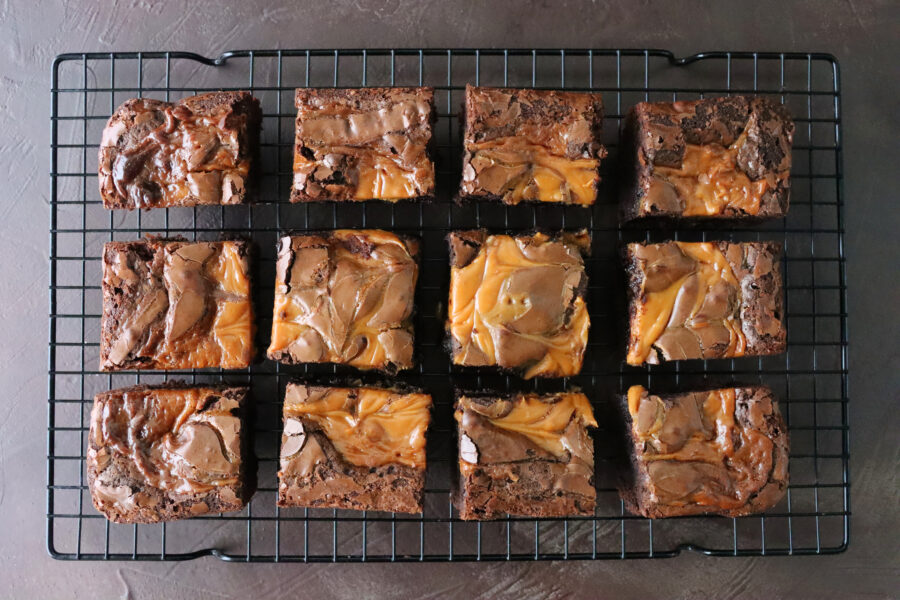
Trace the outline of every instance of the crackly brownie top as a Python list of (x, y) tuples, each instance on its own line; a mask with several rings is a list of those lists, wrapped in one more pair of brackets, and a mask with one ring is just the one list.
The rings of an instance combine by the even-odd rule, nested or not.
[(214, 242), (194, 242), (147, 240), (134, 242), (109, 242), (104, 246), (102, 283), (104, 306), (101, 345), (101, 368), (108, 370), (123, 368), (200, 368), (207, 367), (242, 368), (249, 365), (253, 354), (253, 329), (246, 242), (236, 241)]
[(466, 97), (463, 174), (461, 188), (462, 195), (496, 196), (511, 205), (524, 201), (556, 202), (589, 205), (596, 200), (599, 162), (606, 153), (600, 143), (602, 104), (600, 94), (520, 89), (487, 88), (467, 86)]
[(218, 388), (162, 386), (136, 386), (97, 395), (91, 415), (88, 460), (94, 474), (90, 490), (99, 508), (105, 506), (120, 511), (129, 511), (158, 501), (158, 495), (149, 493), (146, 488), (154, 488), (172, 495), (204, 494), (219, 488), (226, 494), (235, 494), (227, 489), (239, 483), (241, 460), (241, 426), (239, 410), (247, 388)]
[[(642, 386), (631, 386), (627, 393), (628, 410), (631, 416), (631, 435), (637, 447), (636, 460), (646, 468), (650, 504), (676, 507), (699, 505), (721, 510), (741, 508), (757, 496), (770, 480), (787, 483), (786, 431), (771, 392), (764, 387), (728, 388), (663, 396), (654, 395)], [(782, 492), (773, 490), (765, 493), (774, 495), (765, 504), (775, 504)]]
[(582, 253), (587, 251), (590, 241), (586, 232), (560, 234), (554, 238), (542, 232), (527, 236), (489, 235), (485, 231), (452, 232), (449, 238), (451, 249), (451, 277), (447, 329), (450, 336), (454, 364), (472, 366), (496, 365), (505, 368), (522, 370), (525, 378), (540, 376), (553, 377), (573, 375), (580, 371), (587, 340), (589, 317), (584, 297), (586, 278)]
[(173, 103), (146, 98), (127, 100), (112, 116), (102, 134), (99, 170), (100, 191), (107, 208), (143, 208), (205, 204), (236, 204), (243, 200), (246, 179), (249, 171), (251, 153), (248, 126), (258, 127), (258, 102), (247, 92), (215, 92), (182, 99)]
[[(539, 460), (569, 463), (566, 475), (557, 482), (548, 481), (546, 488), (593, 494), (588, 482), (593, 474), (593, 446), (586, 427), (597, 427), (590, 404), (586, 396), (580, 393), (562, 393), (550, 395), (523, 394), (507, 397), (462, 396), (458, 399), (455, 416), (459, 426), (459, 453), (460, 467), (463, 472), (483, 466)], [(549, 471), (544, 474), (548, 477), (555, 477)]]
[(277, 266), (276, 294), (271, 345), (268, 352), (270, 358), (292, 362), (331, 362), (348, 364), (361, 368), (395, 369), (412, 367), (413, 335), (411, 317), (414, 305), (414, 291), (418, 270), (415, 257), (418, 253), (418, 243), (410, 239), (403, 239), (391, 233), (377, 230), (336, 230), (326, 234), (286, 237), (281, 240)]
[(311, 474), (318, 463), (326, 461), (326, 454), (317, 435), (323, 436), (345, 462), (358, 467), (378, 468), (388, 465), (402, 465), (424, 470), (426, 463), (426, 433), (430, 420), (431, 396), (420, 393), (402, 393), (387, 389), (323, 387), (289, 383), (286, 390), (283, 413), (284, 423), (281, 452), (281, 476), (305, 477)]
[(433, 106), (433, 90), (429, 88), (364, 88), (360, 89), (297, 89), (295, 101), (298, 110), (294, 164), (294, 178), (295, 200), (399, 200), (431, 195), (434, 189), (434, 166), (428, 155), (427, 148), (432, 136)]
[(781, 306), (780, 245), (773, 243), (681, 242), (675, 241), (658, 244), (628, 244), (632, 273), (631, 332), (627, 358), (628, 365), (657, 364), (661, 356), (667, 360), (734, 357), (750, 354), (764, 354), (766, 340), (783, 341), (784, 335)]
[(633, 108), (632, 116), (637, 122), (639, 165), (648, 168), (649, 177), (641, 181), (641, 214), (674, 213), (684, 216), (707, 217), (741, 215), (753, 216), (769, 210), (766, 205), (773, 193), (788, 187), (794, 126), (786, 107), (764, 98), (735, 96), (686, 102), (662, 103), (640, 103)]

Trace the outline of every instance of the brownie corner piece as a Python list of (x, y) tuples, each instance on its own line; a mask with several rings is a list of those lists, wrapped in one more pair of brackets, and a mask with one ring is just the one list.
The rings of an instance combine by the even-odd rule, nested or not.
[(496, 367), (521, 373), (524, 378), (572, 376), (581, 372), (590, 321), (586, 300), (587, 280), (583, 255), (589, 253), (590, 237), (586, 231), (549, 233), (538, 232), (520, 236), (494, 235), (479, 230), (453, 232), (448, 236), (451, 258), (451, 276), (446, 327), (448, 344), (454, 364), (469, 367)]
[(626, 163), (624, 185), (620, 187), (621, 216), (624, 221), (639, 219), (674, 220), (756, 220), (786, 216), (789, 207), (791, 155), (794, 127), (790, 113), (783, 105), (763, 97), (733, 96), (700, 100), (654, 103), (643, 102), (632, 107), (622, 124), (622, 153)]
[(675, 360), (728, 358), (779, 354), (786, 350), (784, 294), (781, 270), (782, 246), (774, 242), (689, 242), (672, 241), (657, 244), (631, 243), (625, 247), (625, 264), (628, 280), (629, 334), (626, 362), (631, 365), (652, 364)]
[(582, 393), (562, 393), (546, 395), (528, 394), (501, 397), (478, 393), (458, 395), (454, 416), (458, 426), (458, 478), (454, 486), (453, 499), (461, 518), (467, 520), (488, 520), (511, 515), (538, 517), (556, 517), (594, 514), (596, 499), (593, 446), (587, 427), (597, 427), (588, 398)]
[(245, 387), (197, 387), (174, 382), (158, 386), (139, 385), (98, 394), (94, 399), (86, 458), (89, 488), (95, 508), (112, 521), (119, 523), (151, 523), (181, 519), (203, 514), (241, 510), (253, 491), (253, 480), (246, 467), (251, 460), (244, 417), (249, 389)]
[(394, 88), (359, 88), (355, 89), (303, 88), (296, 90), (295, 105), (297, 109), (291, 202), (382, 200), (392, 202), (400, 200), (425, 200), (433, 198), (435, 191), (435, 169), (431, 154), (434, 121), (436, 117), (432, 87), (398, 87)]
[(789, 444), (788, 431), (771, 390), (762, 386), (739, 387), (670, 394), (654, 394), (642, 386), (632, 386), (622, 400), (630, 449), (630, 464), (620, 485), (620, 494), (629, 512), (651, 518), (704, 514), (716, 514), (734, 517), (762, 512), (778, 504), (786, 492), (789, 479)]
[(249, 266), (250, 243), (244, 240), (192, 242), (149, 238), (125, 242), (107, 242), (104, 246), (102, 260), (102, 310), (100, 352), (100, 367), (104, 372), (127, 369), (247, 368), (254, 358), (254, 329)]
[(244, 203), (253, 160), (257, 154), (261, 114), (258, 100), (247, 91), (208, 92), (170, 103), (148, 98), (131, 99), (123, 103), (110, 118), (103, 132), (99, 153), (99, 185), (104, 207), (110, 209), (144, 209), (183, 206)]
[(545, 90), (478, 87), (467, 85), (465, 94), (463, 139), (464, 153), (459, 199), (492, 200), (510, 204), (525, 202), (546, 202), (589, 206), (595, 203), (600, 180), (599, 173), (600, 160), (607, 154), (601, 143), (603, 109), (601, 94)]
[(423, 508), (426, 460), (425, 450), (426, 434), (430, 421), (431, 397), (424, 393), (365, 387), (343, 388), (292, 383), (287, 386), (283, 411), (283, 425), (277, 502), (280, 507), (319, 507), (411, 513), (421, 513)]
[(380, 230), (335, 230), (324, 233), (283, 237), (280, 243), (276, 268), (276, 284), (271, 343), (268, 349), (268, 358), (288, 364), (325, 363), (347, 364), (362, 369), (376, 369), (392, 373), (414, 367), (414, 334), (412, 318), (418, 269), (419, 240)]

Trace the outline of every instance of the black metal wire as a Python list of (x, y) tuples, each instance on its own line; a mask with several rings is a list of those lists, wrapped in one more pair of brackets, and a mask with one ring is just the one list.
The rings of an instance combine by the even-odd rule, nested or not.
[[(242, 562), (305, 562), (618, 559), (674, 556), (684, 550), (731, 556), (827, 554), (843, 551), (849, 542), (849, 449), (847, 347), (839, 66), (828, 54), (708, 52), (682, 58), (658, 49), (358, 49), (354, 50), (251, 50), (227, 52), (213, 59), (182, 52), (64, 54), (53, 61), (51, 82), (50, 249), (47, 476), (47, 544), (52, 557), (69, 560), (180, 560), (206, 556)], [(127, 372), (112, 374), (98, 372), (101, 242), (153, 233), (199, 239), (235, 232), (253, 238), (260, 250), (254, 293), (261, 349), (267, 345), (273, 289), (275, 241), (284, 232), (327, 227), (374, 227), (420, 235), (424, 263), (417, 295), (416, 329), (419, 367), (399, 378), (429, 390), (435, 398), (434, 427), (429, 431), (426, 510), (420, 515), (311, 509), (278, 509), (275, 505), (281, 403), (286, 382), (296, 376), (353, 374), (347, 367), (322, 365), (298, 367), (262, 362), (242, 371)], [(616, 424), (603, 419), (597, 435), (598, 507), (594, 516), (539, 520), (513, 517), (486, 523), (460, 522), (448, 498), (454, 464), (452, 386), (549, 391), (576, 385), (589, 394), (599, 417), (629, 385), (690, 387), (708, 382), (758, 382), (772, 386), (781, 401), (792, 439), (791, 481), (786, 500), (765, 515), (740, 518), (688, 517), (653, 522), (626, 514), (609, 473), (619, 451), (608, 439)], [(721, 231), (695, 229), (663, 232), (619, 228), (615, 200), (616, 129), (622, 115), (636, 101), (685, 99), (740, 93), (772, 94), (791, 107), (796, 123), (791, 214), (779, 223)], [(85, 482), (87, 421), (94, 393), (133, 383), (169, 380), (249, 382), (255, 397), (254, 441), (259, 462), (259, 490), (244, 512), (159, 525), (112, 525), (92, 508)], [(522, 382), (511, 376), (452, 367), (441, 347), (448, 272), (444, 235), (452, 229), (478, 227), (514, 231), (535, 227), (590, 228), (594, 253), (588, 261), (591, 337), (582, 374), (559, 381)], [(677, 238), (784, 241), (788, 351), (784, 356), (631, 368), (623, 366), (620, 336), (624, 315), (616, 252), (622, 242)], [(143, 95), (171, 100), (211, 89), (250, 89), (262, 102), (261, 179), (251, 207), (200, 207), (125, 214), (103, 209), (97, 190), (95, 156), (103, 123), (122, 100)], [(599, 203), (591, 209), (478, 203), (458, 208), (449, 201), (459, 177), (458, 107), (465, 83), (602, 91), (607, 104), (604, 139), (609, 151)], [(439, 199), (434, 204), (291, 205), (288, 201), (296, 86), (432, 85), (436, 90)]]

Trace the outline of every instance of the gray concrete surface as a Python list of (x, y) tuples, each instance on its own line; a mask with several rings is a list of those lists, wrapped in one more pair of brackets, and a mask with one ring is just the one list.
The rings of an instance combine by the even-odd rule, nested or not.
[[(898, 226), (896, 152), (900, 6), (895, 2), (768, 0), (731, 6), (724, 2), (521, 2), (506, 12), (501, 2), (412, 1), (391, 3), (338, 0), (327, 2), (235, 2), (224, 8), (209, 0), (117, 2), (7, 0), (0, 3), (0, 320), (3, 342), (0, 353), (0, 598), (345, 597), (583, 597), (886, 598), (900, 595), (900, 521), (898, 517), (898, 440), (895, 429), (898, 387)], [(707, 49), (827, 51), (838, 55), (843, 65), (846, 226), (849, 283), (852, 452), (852, 529), (850, 550), (840, 556), (737, 559), (716, 559), (690, 554), (672, 560), (561, 564), (295, 565), (239, 565), (207, 559), (183, 563), (155, 564), (54, 562), (46, 555), (44, 538), (49, 140), (49, 74), (52, 58), (60, 52), (165, 49), (189, 50), (212, 56), (231, 48), (278, 47), (384, 47), (411, 46), (665, 47), (683, 55)]]

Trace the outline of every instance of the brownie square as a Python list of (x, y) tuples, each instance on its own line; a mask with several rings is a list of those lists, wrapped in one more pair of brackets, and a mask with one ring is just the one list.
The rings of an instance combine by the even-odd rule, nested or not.
[(150, 523), (188, 518), (197, 515), (241, 510), (252, 493), (253, 484), (248, 480), (245, 467), (250, 460), (245, 435), (244, 413), (247, 402), (248, 387), (202, 387), (173, 382), (157, 386), (139, 385), (98, 394), (93, 404), (87, 453), (88, 486), (96, 509), (112, 521), (120, 523)]
[(249, 243), (245, 241), (193, 242), (153, 239), (129, 242), (109, 242), (104, 245), (102, 290), (103, 308), (100, 353), (102, 371), (130, 369), (180, 369), (213, 367), (236, 369), (249, 367), (254, 355), (253, 337), (254, 331), (248, 261)]
[(489, 88), (466, 85), (463, 141), (464, 149), (460, 199), (497, 200), (513, 205), (522, 202), (548, 202), (589, 206), (596, 201), (599, 182), (599, 165), (606, 152), (600, 142), (603, 110), (601, 94), (523, 89)]
[(283, 413), (284, 426), (280, 456), (278, 507), (318, 507), (414, 513), (422, 513), (426, 464), (426, 433), (430, 420), (431, 397), (426, 394), (365, 387), (343, 388), (290, 383), (286, 389)]
[(641, 386), (632, 386), (623, 400), (626, 425), (631, 448), (630, 468), (620, 488), (621, 497), (630, 512), (651, 518), (701, 514), (718, 514), (733, 517), (762, 512), (778, 503), (788, 487), (789, 449), (788, 432), (771, 389), (759, 386), (727, 388), (662, 395), (652, 393)]
[(627, 352), (627, 363), (631, 365), (652, 364), (674, 360), (727, 358), (778, 354), (786, 350), (786, 336), (781, 266), (782, 246), (774, 242), (688, 242), (672, 241), (658, 244), (631, 243), (624, 249), (628, 283), (630, 331)]
[(451, 256), (451, 283), (446, 326), (453, 364), (467, 366), (496, 366), (518, 372), (526, 379), (534, 377), (563, 377), (578, 374), (581, 370), (590, 322), (585, 298), (587, 283), (583, 255), (589, 251), (590, 238), (586, 231), (550, 234), (540, 232), (529, 235), (489, 235), (485, 230), (452, 232), (448, 238)]
[(685, 102), (659, 103), (640, 103), (633, 107), (624, 121), (622, 134), (623, 156), (627, 164), (621, 199), (623, 220), (649, 217), (675, 219), (759, 219), (785, 216), (788, 210), (790, 186), (791, 151), (794, 125), (788, 110), (782, 105), (764, 98), (734, 96)]
[(343, 201), (429, 199), (434, 195), (435, 170), (430, 154), (432, 127), (435, 117), (432, 88), (419, 87), (392, 88), (324, 89), (297, 89), (295, 99), (297, 115), (291, 202), (322, 201), (326, 200)]
[(126, 209), (243, 203), (252, 159), (257, 151), (261, 114), (258, 101), (248, 91), (209, 92), (170, 103), (147, 98), (131, 99), (122, 104), (110, 118), (103, 132), (99, 153), (99, 184), (104, 206), (109, 209)]
[(459, 477), (454, 493), (454, 503), (463, 520), (484, 520), (513, 515), (537, 517), (553, 517), (594, 514), (595, 500), (593, 444), (586, 427), (597, 427), (588, 398), (582, 393), (561, 393), (549, 395), (522, 394), (506, 397), (497, 397), (480, 394), (459, 396), (454, 415), (458, 424), (459, 442)]
[(336, 230), (330, 232), (282, 238), (279, 244), (272, 335), (267, 357), (288, 364), (329, 362), (349, 365), (362, 369), (377, 369), (392, 372), (413, 367), (413, 325), (414, 293), (418, 272), (419, 241), (378, 230)]

